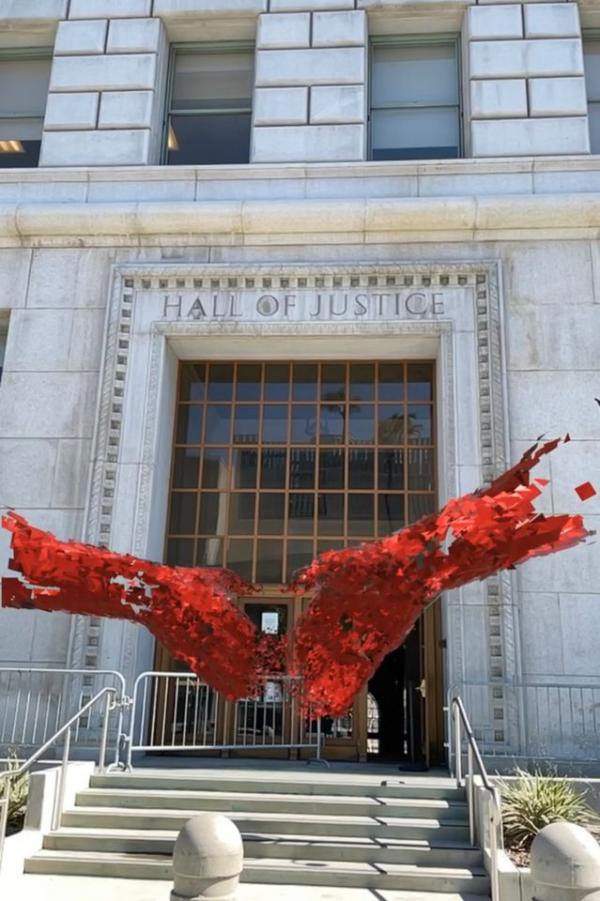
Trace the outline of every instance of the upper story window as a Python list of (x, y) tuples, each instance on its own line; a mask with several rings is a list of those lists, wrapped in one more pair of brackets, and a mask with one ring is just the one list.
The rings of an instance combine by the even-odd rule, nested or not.
[(208, 46), (176, 47), (173, 55), (167, 129), (166, 163), (170, 165), (195, 164), (201, 165), (220, 164), (241, 164), (249, 162), (250, 148), (254, 60), (254, 48), (250, 46)]
[(452, 37), (435, 39), (410, 39), (399, 41), (382, 40), (373, 43), (371, 65), (370, 157), (374, 160), (438, 159), (458, 158), (461, 154), (460, 101), (460, 87), (457, 39)]
[(38, 166), (52, 60), (50, 52), (37, 52), (32, 51), (19, 54), (4, 55), (0, 52), (0, 167), (9, 168), (33, 167)]
[(592, 153), (600, 153), (600, 36), (585, 36), (583, 44), (586, 87), (587, 93), (590, 136), (590, 148)]

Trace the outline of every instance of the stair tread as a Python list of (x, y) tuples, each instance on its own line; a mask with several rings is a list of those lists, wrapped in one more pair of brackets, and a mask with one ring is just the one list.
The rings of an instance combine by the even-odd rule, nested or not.
[[(157, 799), (213, 800), (217, 799), (255, 801), (262, 803), (266, 800), (273, 802), (293, 803), (304, 802), (314, 804), (327, 804), (372, 806), (375, 810), (387, 806), (396, 808), (413, 807), (428, 809), (448, 810), (455, 808), (466, 809), (466, 804), (461, 801), (449, 801), (444, 799), (426, 798), (392, 798), (375, 795), (365, 796), (287, 794), (268, 793), (265, 798), (265, 793), (214, 791), (182, 791), (174, 789), (154, 789), (144, 790), (143, 797)], [(82, 796), (102, 797), (108, 795), (117, 795), (124, 798), (140, 798), (140, 789), (116, 788), (91, 788), (78, 793)]]
[[(454, 842), (442, 839), (433, 842), (423, 839), (378, 838), (355, 836), (318, 835), (287, 833), (276, 833), (242, 832), (245, 842), (258, 842), (284, 844), (319, 845), (341, 845), (345, 847), (406, 849), (422, 850), (479, 851), (467, 842)], [(99, 827), (63, 827), (48, 834), (66, 838), (80, 838), (86, 836), (134, 839), (140, 842), (154, 840), (175, 840), (179, 833), (179, 829), (169, 830), (147, 830), (144, 834), (138, 829)]]
[[(467, 820), (445, 820), (441, 822), (433, 818), (398, 817), (347, 815), (335, 815), (307, 814), (279, 812), (230, 811), (227, 815), (233, 819), (245, 819), (276, 821), (288, 821), (291, 817), (296, 821), (322, 823), (348, 823), (362, 824), (375, 822), (381, 825), (394, 825), (438, 828), (455, 827), (466, 828)], [(145, 818), (153, 816), (178, 819), (184, 817), (189, 819), (189, 809), (165, 808), (136, 808), (80, 805), (70, 809), (67, 813), (76, 814), (84, 814), (106, 815), (109, 811), (111, 816), (124, 816), (139, 815)]]
[[(480, 867), (426, 867), (409, 864), (371, 864), (363, 862), (343, 861), (326, 861), (305, 859), (299, 860), (283, 858), (251, 858), (244, 860), (245, 867), (255, 869), (293, 869), (297, 870), (313, 868), (338, 872), (357, 872), (375, 874), (412, 874), (416, 875), (464, 877), (485, 876), (485, 870)], [(79, 851), (59, 851), (51, 849), (44, 849), (32, 855), (30, 859), (83, 860), (133, 862), (159, 866), (164, 866), (165, 860), (163, 856), (139, 854), (133, 857), (125, 852)]]

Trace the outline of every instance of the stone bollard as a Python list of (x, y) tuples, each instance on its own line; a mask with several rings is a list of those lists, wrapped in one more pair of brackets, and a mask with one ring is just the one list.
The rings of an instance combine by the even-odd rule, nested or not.
[(240, 833), (234, 823), (225, 816), (215, 813), (205, 813), (190, 819), (182, 829), (176, 841), (173, 855), (174, 887), (171, 893), (171, 901), (202, 901), (207, 898), (213, 901), (234, 901), (243, 865), (243, 845)]
[(561, 822), (548, 825), (542, 829), (534, 839), (531, 849), (531, 883), (533, 887), (533, 901), (600, 901), (600, 846), (589, 832), (583, 827), (566, 822)]

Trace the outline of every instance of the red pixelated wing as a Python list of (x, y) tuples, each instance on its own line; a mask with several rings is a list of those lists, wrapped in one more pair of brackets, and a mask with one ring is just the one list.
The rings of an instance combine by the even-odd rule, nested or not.
[(536, 513), (533, 504), (541, 489), (530, 482), (530, 472), (542, 456), (557, 447), (557, 441), (531, 449), (515, 467), (493, 482), (489, 488), (450, 502), (438, 515), (429, 516), (392, 536), (354, 548), (323, 554), (298, 576), (294, 589), (314, 593), (312, 602), (294, 630), (292, 672), (304, 677), (306, 702), (323, 715), (343, 715), (388, 652), (401, 645), (424, 609), (442, 592), (486, 577), (533, 557), (565, 549), (583, 541), (588, 534), (580, 516), (545, 517)]
[(245, 697), (254, 691), (259, 665), (257, 661), (257, 631), (251, 621), (233, 603), (231, 593), (248, 593), (255, 590), (227, 570), (170, 567), (72, 541), (63, 542), (48, 533), (30, 526), (23, 517), (11, 512), (3, 518), (3, 524), (12, 534), (13, 559), (10, 568), (22, 574), (28, 585), (17, 579), (4, 579), (2, 586), (3, 606), (67, 612), (129, 620), (146, 626), (171, 654), (228, 698)]

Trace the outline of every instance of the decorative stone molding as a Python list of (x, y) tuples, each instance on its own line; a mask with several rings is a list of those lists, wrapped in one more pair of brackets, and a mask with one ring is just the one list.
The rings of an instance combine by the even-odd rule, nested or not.
[(369, 243), (508, 239), (539, 239), (577, 237), (595, 237), (600, 226), (600, 193), (534, 195), (430, 197), (386, 197), (310, 200), (158, 202), (72, 203), (0, 203), (0, 244), (4, 246), (61, 246), (75, 243), (79, 246), (106, 244), (125, 246), (171, 242), (186, 245), (231, 242), (232, 238), (247, 244), (284, 244), (312, 241), (335, 243)]
[[(507, 466), (507, 438), (502, 339), (502, 316), (497, 264), (481, 263), (346, 265), (285, 265), (137, 264), (116, 267), (107, 317), (107, 338), (85, 534), (88, 541), (111, 545), (114, 522), (115, 489), (121, 458), (124, 418), (131, 413), (124, 406), (132, 345), (143, 341), (146, 385), (136, 385), (145, 407), (135, 502), (129, 529), (132, 553), (146, 556), (151, 525), (160, 396), (164, 372), (162, 362), (167, 341), (227, 335), (234, 339), (293, 335), (295, 339), (360, 335), (361, 339), (393, 337), (436, 340), (442, 397), (439, 409), (442, 454), (440, 501), (459, 491), (457, 448), (455, 342), (456, 325), (451, 314), (435, 320), (263, 322), (247, 321), (212, 322), (200, 319), (167, 320), (156, 316), (136, 327), (135, 316), (143, 313), (144, 306), (180, 292), (181, 296), (208, 289), (240, 292), (289, 290), (414, 289), (464, 290), (473, 305), (470, 315), (477, 354), (478, 409), (474, 421), (479, 421), (480, 473), (487, 482)], [(506, 724), (508, 718), (511, 736), (518, 725), (507, 715), (503, 685), (506, 675), (517, 673), (518, 663), (511, 578), (490, 579), (481, 589), (481, 604), (486, 608), (490, 687), (489, 716), (495, 719), (494, 742), (503, 745), (508, 738)], [(466, 654), (463, 618), (467, 610), (457, 592), (452, 598), (448, 633), (453, 685), (464, 678)], [(122, 652), (129, 665), (135, 666), (134, 637), (131, 631)], [(82, 636), (82, 620), (77, 621), (75, 634)], [(77, 647), (85, 646), (80, 637)]]

